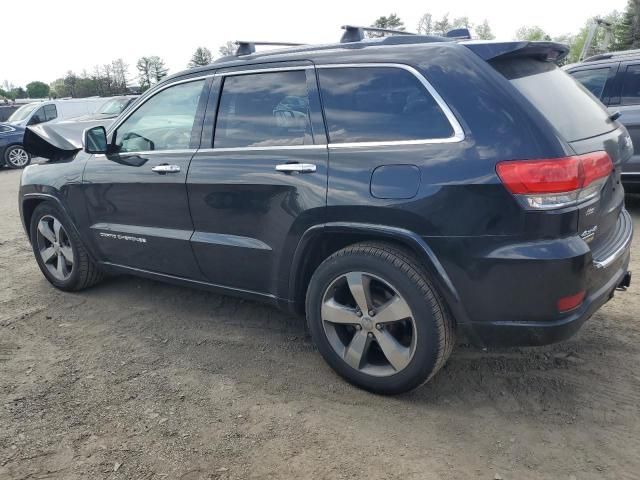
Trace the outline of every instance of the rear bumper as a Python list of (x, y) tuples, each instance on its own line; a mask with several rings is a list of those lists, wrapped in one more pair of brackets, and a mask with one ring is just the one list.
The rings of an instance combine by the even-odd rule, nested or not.
[[(616, 289), (629, 280), (628, 273), (633, 226), (629, 213), (622, 209), (615, 229), (606, 243), (593, 253), (586, 243), (577, 237), (546, 241), (511, 244), (466, 259), (466, 271), (452, 269), (451, 273), (466, 309), (467, 318), (458, 321), (458, 329), (471, 343), (482, 346), (532, 346), (554, 343), (569, 338), (604, 304), (613, 296)], [(584, 300), (577, 308), (566, 313), (558, 313), (557, 302), (560, 298), (586, 291)], [(468, 278), (475, 273), (475, 278)]]
[(627, 251), (625, 261), (615, 270), (614, 274), (606, 283), (596, 290), (590, 293), (581, 306), (569, 315), (557, 320), (541, 322), (479, 322), (462, 325), (462, 333), (474, 344), (481, 346), (537, 346), (555, 343), (565, 340), (573, 336), (590, 317), (601, 307), (613, 297), (617, 287), (628, 278), (629, 251)]

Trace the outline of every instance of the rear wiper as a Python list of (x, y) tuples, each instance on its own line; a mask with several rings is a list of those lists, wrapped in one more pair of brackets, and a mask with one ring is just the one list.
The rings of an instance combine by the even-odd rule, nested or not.
[(621, 115), (621, 112), (619, 111), (617, 111), (608, 116), (611, 121), (614, 121), (618, 119)]

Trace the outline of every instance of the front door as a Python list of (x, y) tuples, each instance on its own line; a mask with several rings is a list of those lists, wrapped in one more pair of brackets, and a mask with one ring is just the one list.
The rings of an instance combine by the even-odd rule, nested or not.
[(83, 181), (89, 220), (89, 236), (100, 255), (100, 260), (137, 269), (178, 276), (198, 279), (202, 277), (197, 266), (189, 243), (193, 230), (186, 187), (186, 180), (190, 161), (197, 147), (208, 90), (208, 80), (198, 79), (170, 85), (144, 100), (111, 134), (110, 153), (94, 156), (87, 161)]
[(327, 179), (327, 148), (313, 66), (307, 65), (279, 67), (245, 73), (229, 71), (221, 73), (212, 89), (210, 104), (215, 106), (205, 122), (202, 145), (208, 142), (210, 147), (198, 151), (192, 161), (187, 182), (195, 232), (192, 239), (192, 245), (202, 271), (210, 283), (270, 296), (277, 296), (286, 290), (293, 252), (302, 233), (310, 226), (321, 222), (325, 214)]

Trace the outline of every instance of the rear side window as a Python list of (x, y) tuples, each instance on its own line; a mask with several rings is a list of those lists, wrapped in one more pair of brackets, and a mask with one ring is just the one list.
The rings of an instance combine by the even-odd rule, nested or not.
[(44, 113), (47, 121), (53, 120), (53, 119), (57, 118), (57, 110), (56, 105), (52, 104), (48, 105), (44, 105)]
[(597, 98), (601, 99), (610, 70), (609, 66), (606, 68), (601, 68), (571, 72), (571, 75), (579, 82)]
[(621, 98), (621, 103), (624, 105), (629, 105), (640, 104), (640, 65), (629, 65), (626, 70), (624, 77)]
[(389, 67), (340, 67), (338, 68), (320, 68), (318, 72), (324, 110), (329, 136), (331, 143), (369, 142), (433, 139), (443, 139), (453, 136), (453, 129), (439, 105), (416, 77), (404, 69)]
[(214, 148), (230, 148), (276, 146), (292, 146), (313, 144), (309, 111), (309, 104), (305, 70), (252, 74), (225, 77), (219, 105), (214, 142)]
[(514, 58), (491, 62), (493, 66), (509, 80), (513, 86), (523, 94), (547, 119), (566, 141), (573, 141), (588, 138), (606, 133), (614, 129), (614, 124), (609, 119), (609, 114), (601, 103), (596, 100), (567, 74), (558, 68), (555, 64), (530, 58)]

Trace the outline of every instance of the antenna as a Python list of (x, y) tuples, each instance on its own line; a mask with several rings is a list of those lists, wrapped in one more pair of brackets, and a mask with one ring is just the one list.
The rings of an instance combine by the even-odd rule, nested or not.
[(242, 56), (249, 55), (256, 52), (255, 47), (257, 45), (282, 46), (299, 46), (306, 45), (301, 43), (279, 42), (272, 42), (250, 41), (235, 41), (235, 43), (238, 47), (236, 51), (236, 56)]
[(362, 41), (365, 37), (364, 32), (387, 33), (394, 35), (417, 35), (414, 33), (402, 30), (373, 27), (369, 27), (348, 25), (341, 26), (345, 31), (341, 38), (340, 43), (348, 43)]

